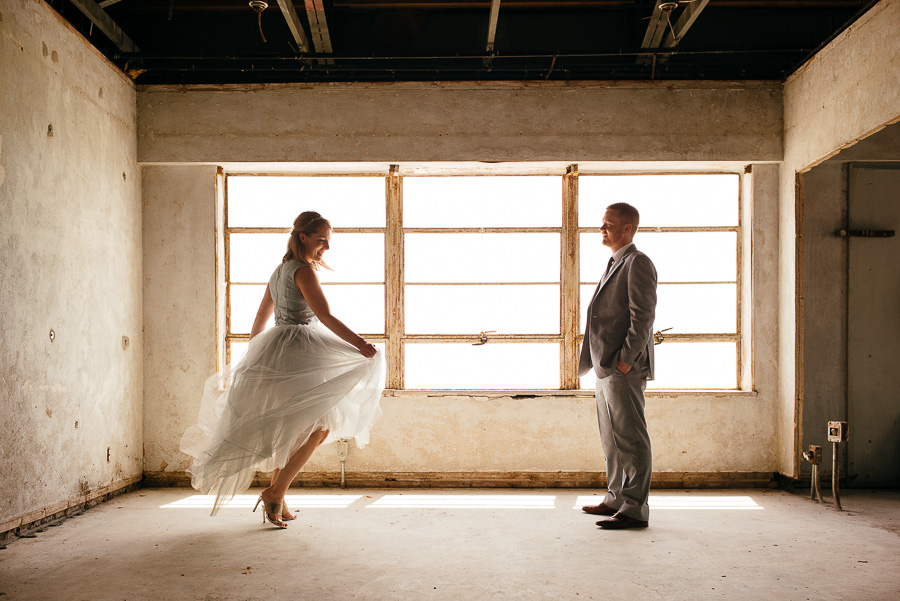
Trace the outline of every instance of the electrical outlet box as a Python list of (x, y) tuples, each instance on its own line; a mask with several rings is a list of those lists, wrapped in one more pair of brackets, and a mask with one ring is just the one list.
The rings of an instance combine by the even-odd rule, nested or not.
[(827, 437), (829, 442), (843, 442), (847, 441), (849, 432), (847, 422), (833, 421), (828, 421), (828, 435)]
[(803, 457), (811, 464), (820, 464), (822, 461), (822, 447), (817, 445), (811, 445), (808, 447), (808, 451), (803, 453)]

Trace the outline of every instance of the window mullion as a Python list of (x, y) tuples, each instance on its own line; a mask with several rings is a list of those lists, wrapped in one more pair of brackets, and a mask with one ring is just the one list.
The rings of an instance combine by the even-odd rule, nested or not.
[(402, 340), (404, 329), (404, 263), (402, 181), (396, 165), (392, 165), (386, 180), (386, 219), (385, 242), (385, 291), (386, 361), (387, 365), (386, 386), (391, 389), (403, 389), (403, 353)]
[(579, 313), (579, 255), (578, 232), (578, 178), (577, 165), (571, 165), (563, 177), (562, 192), (562, 202), (563, 214), (561, 244), (561, 262), (560, 269), (561, 283), (560, 294), (561, 324), (563, 341), (561, 347), (561, 389), (575, 389), (579, 387), (577, 372), (577, 364)]

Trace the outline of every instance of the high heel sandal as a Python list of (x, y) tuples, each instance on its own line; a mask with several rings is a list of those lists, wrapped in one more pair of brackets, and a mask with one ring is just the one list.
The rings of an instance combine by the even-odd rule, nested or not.
[[(261, 501), (264, 505), (263, 524), (267, 521), (282, 529), (287, 528), (287, 524), (282, 521), (281, 516), (283, 505), (282, 503), (270, 503), (265, 501), (261, 495), (260, 495), (254, 507), (253, 512), (255, 512)], [(275, 519), (269, 516), (279, 516)]]
[(282, 503), (281, 516), (282, 521), (289, 521), (297, 519), (297, 515), (291, 515), (288, 507), (286, 503)]

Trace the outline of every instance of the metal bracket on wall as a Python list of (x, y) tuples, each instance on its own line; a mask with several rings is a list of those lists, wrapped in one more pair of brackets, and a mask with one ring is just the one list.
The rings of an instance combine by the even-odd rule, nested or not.
[(843, 238), (856, 237), (881, 238), (895, 237), (895, 230), (859, 230), (841, 229), (835, 232), (835, 236)]

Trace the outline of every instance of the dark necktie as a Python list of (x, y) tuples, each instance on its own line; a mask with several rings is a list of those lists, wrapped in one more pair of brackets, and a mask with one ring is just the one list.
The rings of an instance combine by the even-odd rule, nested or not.
[(605, 279), (608, 275), (615, 261), (614, 257), (611, 257), (608, 263), (602, 279), (606, 280)]

